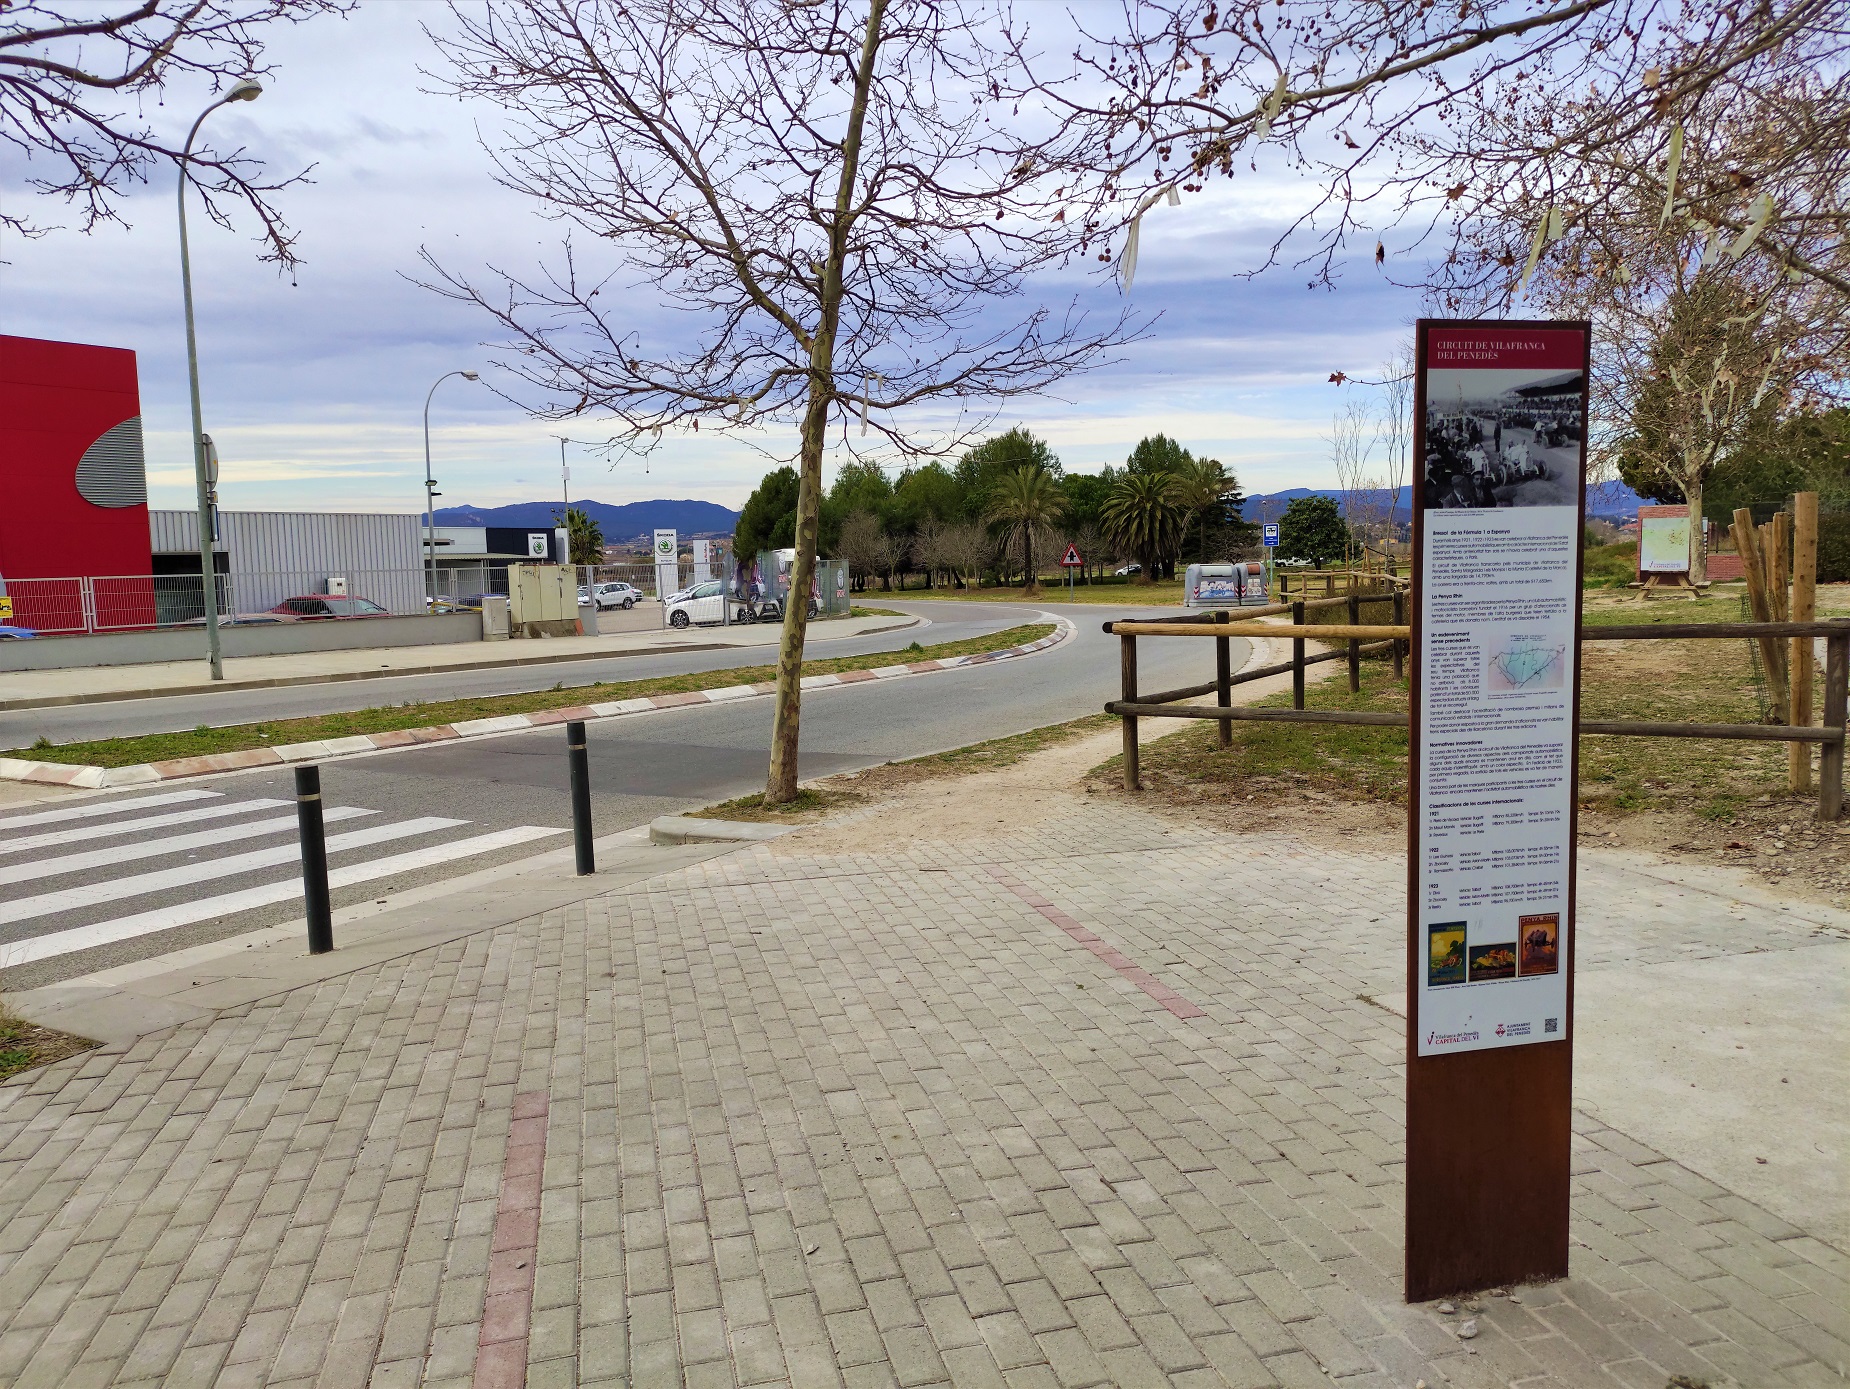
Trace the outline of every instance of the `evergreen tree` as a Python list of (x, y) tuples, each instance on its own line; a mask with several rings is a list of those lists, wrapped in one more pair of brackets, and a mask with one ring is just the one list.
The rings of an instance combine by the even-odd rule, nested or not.
[(1319, 568), (1344, 557), (1349, 543), (1349, 532), (1336, 501), (1328, 497), (1310, 496), (1291, 499), (1280, 520), (1278, 558), (1286, 560), (1304, 560)]

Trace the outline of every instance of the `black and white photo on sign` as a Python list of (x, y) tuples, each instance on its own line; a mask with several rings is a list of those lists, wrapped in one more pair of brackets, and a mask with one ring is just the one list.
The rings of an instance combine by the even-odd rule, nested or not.
[(1583, 419), (1586, 379), (1582, 370), (1434, 369), (1427, 371), (1423, 500), (1427, 509), (1444, 509), (1578, 505), (1584, 450)]

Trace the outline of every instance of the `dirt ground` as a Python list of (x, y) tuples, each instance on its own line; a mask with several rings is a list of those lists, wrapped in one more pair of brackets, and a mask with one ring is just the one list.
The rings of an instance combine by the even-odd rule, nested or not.
[[(883, 766), (815, 782), (824, 803), (788, 820), (817, 826), (803, 836), (802, 852), (853, 850), (873, 843), (944, 842), (1028, 829), (1057, 812), (1063, 796), (1123, 798), (1146, 810), (1187, 823), (1248, 832), (1287, 833), (1309, 844), (1394, 851), (1405, 847), (1407, 830), (1404, 807), (1356, 801), (1274, 782), (1251, 792), (1229, 787), (1168, 785), (1149, 777), (1142, 793), (1124, 792), (1116, 777), (1097, 770), (1121, 751), (1120, 731), (1107, 729), (1036, 751), (993, 771), (963, 771), (926, 763)], [(1582, 810), (1579, 838), (1583, 844), (1639, 852), (1666, 861), (1742, 867), (1794, 897), (1850, 908), (1850, 819), (1835, 826), (1817, 822), (1812, 800), (1767, 796), (1719, 822), (1686, 812)], [(1146, 743), (1173, 731), (1156, 720), (1145, 720), (1141, 732)], [(1246, 698), (1260, 698), (1284, 679), (1241, 687)], [(1261, 651), (1256, 664), (1282, 658)]]

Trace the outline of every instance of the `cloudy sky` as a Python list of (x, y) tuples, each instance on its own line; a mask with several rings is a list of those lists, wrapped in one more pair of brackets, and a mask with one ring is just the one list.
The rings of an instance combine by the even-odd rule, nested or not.
[[(494, 183), (477, 135), (496, 115), (436, 94), (421, 71), (438, 61), (419, 25), (446, 17), (434, 4), (369, 3), (354, 16), (275, 33), (269, 49), (277, 67), (261, 100), (216, 111), (209, 125), (219, 143), (240, 143), (278, 169), (316, 164), (313, 184), (281, 195), (306, 261), (294, 285), (257, 261), (249, 225), (227, 232), (194, 215), (192, 245), (206, 421), (220, 448), (226, 508), (413, 511), (422, 507), (422, 405), (432, 382), (449, 369), (482, 365), (493, 325), (409, 282), (422, 245), (456, 268), (531, 266), (558, 243), (558, 229)], [(1342, 395), (1328, 374), (1374, 370), (1406, 334), (1420, 304), (1358, 259), (1334, 292), (1310, 290), (1289, 268), (1255, 281), (1234, 279), (1304, 192), (1285, 179), (1247, 179), (1154, 211), (1145, 221), (1132, 304), (1160, 317), (1149, 339), (1125, 349), (1123, 362), (1066, 384), (1059, 397), (1014, 402), (997, 427), (1020, 422), (1051, 441), (1070, 471), (1120, 462), (1139, 438), (1159, 430), (1233, 466), (1249, 493), (1334, 483), (1323, 438)], [(138, 352), (153, 504), (191, 505), (184, 346), (171, 175), (129, 203), (131, 228), (0, 243), (0, 333), (126, 346)], [(442, 383), (432, 409), (432, 446), (444, 504), (490, 505), (558, 496), (560, 432), (571, 435), (572, 493), (614, 503), (667, 496), (740, 504), (769, 464), (748, 444), (701, 437), (668, 440), (649, 463), (606, 464), (577, 445), (597, 430), (530, 420), (488, 390), (456, 378)], [(151, 118), (183, 126), (205, 101), (204, 91), (177, 92)], [(0, 164), (0, 197), (20, 198), (20, 165)], [(1118, 298), (1116, 283), (1093, 282), (1083, 294), (1102, 307)], [(660, 317), (656, 305), (638, 300), (638, 323)]]

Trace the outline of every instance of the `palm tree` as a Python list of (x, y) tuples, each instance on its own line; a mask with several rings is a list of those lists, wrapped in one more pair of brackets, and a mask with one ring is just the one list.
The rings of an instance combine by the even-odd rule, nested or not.
[(602, 562), (604, 541), (599, 523), (580, 508), (573, 507), (566, 510), (559, 523), (566, 528), (570, 563), (579, 566), (594, 566)]
[(1058, 480), (1042, 466), (1028, 465), (1003, 474), (993, 488), (986, 513), (987, 519), (1002, 525), (1008, 539), (1020, 537), (1025, 575), (1023, 592), (1030, 597), (1039, 592), (1035, 540), (1037, 528), (1047, 528), (1056, 523), (1065, 510), (1065, 501)]
[(1182, 542), (1185, 549), (1188, 527), (1192, 522), (1196, 528), (1198, 559), (1206, 561), (1206, 533), (1209, 516), (1224, 506), (1224, 500), (1236, 486), (1219, 460), (1189, 457), (1174, 474), (1177, 484), (1177, 501), (1183, 512)]
[(1151, 581), (1160, 562), (1178, 548), (1186, 519), (1179, 495), (1180, 486), (1172, 473), (1129, 473), (1117, 481), (1102, 507), (1099, 516), (1108, 536), (1116, 544), (1136, 555), (1142, 567), (1142, 581)]

